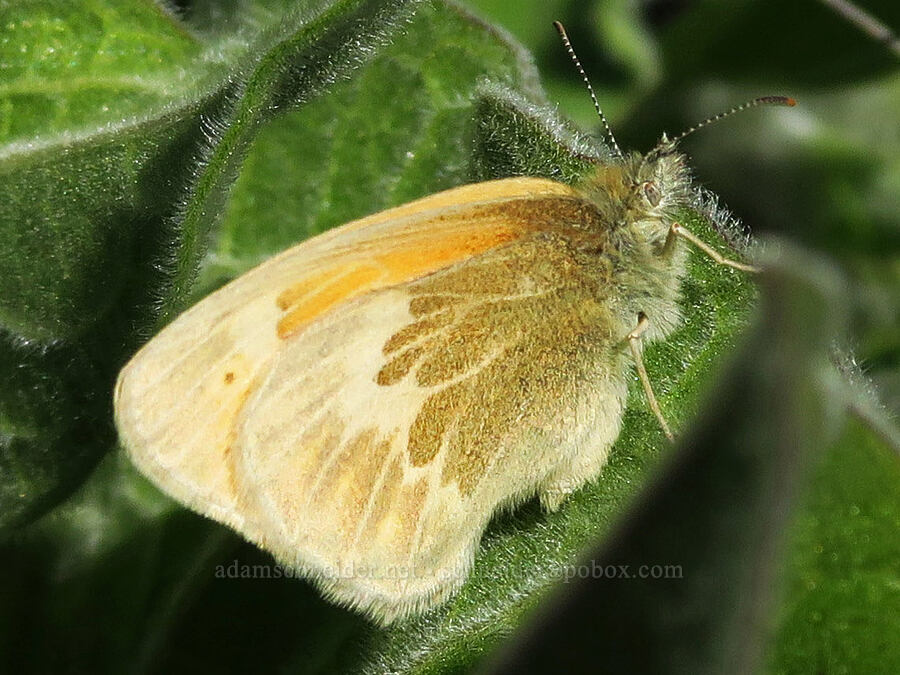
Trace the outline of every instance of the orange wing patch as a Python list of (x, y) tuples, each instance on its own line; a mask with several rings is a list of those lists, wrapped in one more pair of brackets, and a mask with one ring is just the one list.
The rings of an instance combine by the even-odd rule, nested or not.
[(374, 288), (382, 278), (383, 274), (378, 267), (363, 264), (357, 267), (349, 266), (343, 268), (331, 269), (303, 281), (287, 289), (278, 296), (276, 303), (281, 310), (286, 312), (277, 325), (277, 334), (280, 339), (285, 339), (336, 304), (350, 299)]
[(278, 338), (286, 339), (334, 306), (352, 299), (370, 291), (411, 281), (514, 240), (533, 229), (527, 218), (512, 222), (495, 208), (481, 207), (432, 218), (434, 230), (404, 240), (400, 239), (387, 251), (373, 250), (369, 260), (359, 260), (328, 268), (286, 289), (277, 297), (276, 304), (285, 313), (277, 325)]

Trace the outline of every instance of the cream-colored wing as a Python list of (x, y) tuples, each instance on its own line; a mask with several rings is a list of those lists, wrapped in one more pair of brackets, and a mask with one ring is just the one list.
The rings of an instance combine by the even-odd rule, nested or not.
[[(547, 223), (533, 218), (526, 204), (537, 198), (577, 205), (577, 195), (566, 185), (542, 179), (521, 178), (489, 182), (453, 189), (356, 221), (302, 243), (241, 276), (188, 310), (142, 348), (120, 373), (115, 394), (116, 423), (121, 440), (135, 464), (167, 493), (194, 509), (254, 537), (236, 500), (231, 457), (235, 421), (245, 402), (293, 333), (335, 307), (374, 289), (413, 279), (512, 239)], [(511, 216), (501, 207), (519, 201), (526, 207)]]
[(591, 286), (573, 270), (573, 257), (560, 240), (538, 234), (492, 250), (420, 280), (372, 292), (306, 326), (288, 341), (242, 409), (233, 442), (234, 473), (251, 533), (280, 560), (304, 571), (335, 599), (358, 608), (383, 623), (432, 606), (453, 592), (467, 577), (480, 536), (496, 509), (538, 493), (550, 507), (598, 473), (617, 434), (624, 398), (623, 360), (609, 357), (620, 334)]
[(578, 223), (591, 216), (590, 206), (563, 185), (538, 179), (513, 179), (458, 188), (340, 228), (295, 247), (225, 286), (174, 321), (138, 353), (122, 372), (116, 390), (116, 418), (122, 441), (137, 466), (167, 492), (202, 513), (230, 525), (284, 562), (301, 568), (334, 597), (384, 622), (432, 605), (454, 591), (466, 577), (482, 530), (498, 507), (537, 493), (550, 508), (600, 470), (617, 429), (624, 400), (624, 361), (615, 345), (627, 329), (616, 322), (595, 276), (583, 274), (590, 250), (580, 251), (558, 233), (560, 221)]

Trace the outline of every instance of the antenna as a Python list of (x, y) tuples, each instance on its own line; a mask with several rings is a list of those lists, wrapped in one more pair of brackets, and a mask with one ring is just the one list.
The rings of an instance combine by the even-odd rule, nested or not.
[(684, 131), (669, 141), (673, 145), (694, 132), (722, 119), (729, 117), (744, 110), (762, 105), (774, 105), (793, 106), (797, 103), (794, 98), (782, 96), (763, 96), (748, 101), (727, 111), (708, 118)]
[(610, 127), (603, 113), (587, 75), (580, 62), (573, 48), (563, 25), (558, 21), (554, 21), (553, 24), (560, 36), (565, 47), (578, 71), (581, 75), (586, 86), (596, 111), (603, 125), (608, 143), (612, 146), (616, 156), (621, 158), (623, 155), (617, 143)]

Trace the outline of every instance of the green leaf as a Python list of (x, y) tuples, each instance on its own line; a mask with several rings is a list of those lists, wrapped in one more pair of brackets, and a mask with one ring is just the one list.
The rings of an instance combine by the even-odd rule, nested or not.
[(801, 513), (792, 524), (786, 560), (781, 573), (783, 604), (775, 615), (778, 629), (769, 647), (767, 668), (774, 673), (813, 672), (882, 672), (900, 662), (900, 648), (895, 637), (900, 629), (900, 593), (896, 587), (900, 572), (900, 542), (896, 536), (900, 522), (897, 506), (900, 501), (900, 465), (894, 452), (864, 424), (852, 423), (816, 466), (810, 488), (805, 491)]
[[(97, 454), (114, 442), (112, 431), (107, 425), (99, 425), (89, 414), (91, 410), (106, 409), (105, 403), (96, 401), (97, 392), (102, 390), (102, 383), (92, 373), (80, 354), (63, 346), (40, 349), (29, 345), (10, 343), (0, 336), (4, 349), (0, 349), (0, 371), (3, 375), (4, 395), (0, 418), (0, 529), (26, 520), (33, 512), (50, 506), (78, 484), (80, 477), (95, 463)], [(58, 437), (51, 436), (47, 430), (60, 427), (64, 429)]]
[(0, 86), (0, 108), (3, 114), (0, 129), (0, 143), (22, 142), (31, 144), (36, 137), (51, 141), (57, 135), (91, 129), (123, 119), (145, 116), (150, 109), (162, 107), (187, 94), (213, 67), (185, 69), (186, 64), (202, 56), (203, 46), (153, 3), (87, 1), (75, 4), (32, 1), (19, 3), (5, 2), (2, 8), (4, 38), (0, 43), (0, 61), (3, 65)]
[[(2, 42), (10, 57), (9, 77), (0, 86), (0, 105), (22, 122), (8, 129), (7, 144), (0, 146), (0, 325), (0, 375), (16, 383), (19, 362), (30, 362), (29, 370), (43, 373), (44, 386), (0, 391), (0, 464), (10, 468), (0, 478), (0, 525), (21, 522), (76, 484), (109, 446), (109, 400), (116, 371), (140, 339), (181, 310), (243, 157), (262, 123), (280, 110), (310, 102), (372, 55), (414, 3), (382, 0), (337, 0), (234, 16), (234, 26), (203, 42), (152, 3), (120, 2), (86, 3), (85, 12), (70, 16), (55, 3), (33, 2), (10, 8), (3, 21), (14, 32)], [(19, 410), (41, 407), (47, 387), (55, 392), (53, 413), (38, 427)], [(67, 56), (35, 60), (28, 50), (54, 55), (65, 46)], [(41, 92), (54, 106), (38, 104), (22, 92)], [(41, 347), (66, 354), (68, 360), (40, 355)]]

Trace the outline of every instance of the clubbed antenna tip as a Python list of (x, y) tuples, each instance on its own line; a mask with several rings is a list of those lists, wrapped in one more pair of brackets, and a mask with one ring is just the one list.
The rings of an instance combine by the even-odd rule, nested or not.
[(710, 117), (684, 131), (671, 140), (672, 143), (676, 143), (692, 133), (722, 119), (729, 117), (741, 111), (762, 105), (775, 105), (792, 106), (796, 105), (796, 100), (790, 97), (782, 96), (763, 96), (751, 100), (722, 113)]

